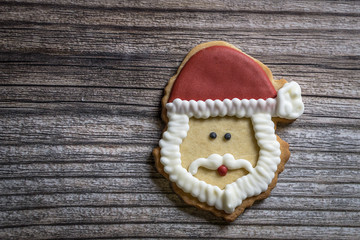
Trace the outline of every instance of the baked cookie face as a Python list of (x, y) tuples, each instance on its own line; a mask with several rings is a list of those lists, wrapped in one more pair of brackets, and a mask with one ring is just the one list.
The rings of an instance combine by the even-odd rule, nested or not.
[[(250, 118), (222, 117), (213, 117), (215, 118), (203, 119), (189, 118), (189, 131), (180, 146), (181, 162), (182, 168), (190, 170), (191, 174), (199, 180), (218, 187), (223, 190), (226, 185), (236, 181), (239, 178), (248, 174), (249, 172), (246, 168), (253, 168), (256, 166), (259, 154), (259, 150)], [(222, 158), (226, 153), (228, 157), (236, 159), (246, 159), (245, 165), (232, 168), (223, 164)], [(209, 158), (212, 155), (213, 160), (211, 166)], [(207, 159), (203, 161), (197, 159)]]
[(196, 47), (188, 54), (175, 76), (169, 81), (163, 100), (163, 112), (162, 116), (167, 125), (159, 144), (160, 148), (153, 150), (158, 170), (174, 184), (174, 190), (188, 203), (212, 212), (230, 221), (234, 220), (247, 206), (251, 206), (254, 201), (266, 197), (275, 185), (278, 173), (282, 171), (283, 167), (289, 156), (287, 145), (275, 135), (275, 124), (272, 118), (294, 120), (302, 114), (304, 108), (301, 97), (301, 89), (296, 82), (273, 81), (270, 70), (260, 62), (243, 53), (232, 45), (224, 42), (210, 42)]

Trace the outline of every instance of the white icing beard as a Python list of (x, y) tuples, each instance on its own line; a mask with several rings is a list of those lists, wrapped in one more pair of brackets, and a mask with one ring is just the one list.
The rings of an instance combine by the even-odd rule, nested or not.
[[(169, 174), (169, 179), (185, 192), (190, 194), (201, 202), (205, 202), (210, 206), (215, 206), (216, 209), (223, 210), (227, 213), (232, 213), (242, 202), (246, 198), (258, 195), (267, 190), (275, 175), (280, 160), (280, 145), (276, 138), (272, 116), (278, 116), (291, 119), (295, 116), (300, 116), (304, 109), (302, 104), (300, 88), (295, 82), (285, 84), (281, 93), (279, 90), (277, 99), (257, 100), (243, 100), (235, 99), (231, 100), (227, 99), (223, 101), (216, 100), (196, 101), (183, 101), (179, 99), (175, 99), (172, 103), (167, 103), (167, 115), (169, 119), (167, 130), (164, 132), (159, 144), (161, 148), (160, 152), (161, 156), (160, 160), (164, 167), (165, 172)], [(220, 116), (226, 116), (246, 117), (251, 118), (256, 140), (260, 149), (257, 164), (254, 168), (246, 160), (236, 159), (230, 154), (226, 154), (223, 156), (216, 154), (211, 155), (207, 158), (200, 158), (195, 160), (189, 167), (189, 171), (181, 166), (181, 159), (180, 146), (189, 129), (189, 117), (204, 118)], [(218, 187), (204, 182), (193, 176), (199, 167), (203, 166), (210, 169), (216, 169), (224, 163), (229, 169), (236, 168), (244, 168), (250, 173), (239, 178), (234, 182), (226, 185), (223, 190)], [(286, 98), (283, 107), (277, 104), (280, 98)]]
[[(195, 177), (181, 165), (180, 145), (187, 134), (189, 117), (185, 114), (180, 114), (168, 112), (169, 121), (167, 130), (160, 141), (161, 152), (161, 157), (160, 161), (164, 165), (164, 169), (169, 175), (170, 180), (176, 183), (179, 188), (197, 198), (202, 202), (206, 202), (210, 206), (215, 206), (218, 210), (223, 210), (227, 213), (232, 213), (242, 202), (246, 198), (257, 195), (266, 190), (274, 177), (277, 167), (280, 162), (280, 145), (276, 140), (274, 128), (274, 123), (272, 122), (270, 114), (259, 113), (255, 114), (251, 117), (257, 141), (260, 148), (259, 157), (256, 167), (252, 169), (251, 165), (246, 167), (246, 163), (240, 160), (235, 160), (232, 162), (240, 161), (239, 165), (243, 164), (245, 168), (250, 169), (248, 174), (227, 185), (224, 190), (200, 180)], [(196, 168), (200, 158), (191, 164), (189, 169), (190, 171)], [(231, 158), (225, 154), (222, 158), (221, 162)]]

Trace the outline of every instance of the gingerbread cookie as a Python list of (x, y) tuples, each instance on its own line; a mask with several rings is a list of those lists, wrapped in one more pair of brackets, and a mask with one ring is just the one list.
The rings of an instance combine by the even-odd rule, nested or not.
[(167, 125), (164, 131), (158, 148), (154, 149), (153, 153), (158, 171), (171, 181), (175, 192), (187, 203), (202, 209), (210, 211), (228, 221), (232, 221), (256, 201), (267, 197), (276, 184), (278, 174), (283, 171), (286, 162), (290, 156), (288, 144), (275, 134), (276, 123), (280, 121), (291, 122), (297, 118), (303, 113), (304, 107), (301, 96), (300, 86), (294, 82), (288, 83), (284, 80), (273, 80), (271, 71), (259, 61), (247, 55), (232, 45), (225, 42), (216, 41), (198, 45), (188, 54), (180, 66), (175, 76), (171, 78), (165, 89), (165, 94), (162, 100), (163, 109), (162, 118)]

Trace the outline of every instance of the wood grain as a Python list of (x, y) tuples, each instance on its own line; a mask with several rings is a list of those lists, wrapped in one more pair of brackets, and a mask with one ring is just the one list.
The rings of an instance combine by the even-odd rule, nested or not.
[[(11, 239), (169, 238), (180, 239), (196, 238), (215, 239), (224, 238), (313, 239), (357, 239), (360, 235), (360, 96), (360, 39), (360, 4), (356, 1), (204, 1), (142, 1), (4, 0), (0, 5), (0, 239)], [(173, 192), (168, 183), (155, 169), (151, 151), (158, 143), (163, 127), (160, 117), (160, 102), (164, 87), (190, 49), (201, 42), (224, 39), (262, 61), (272, 70), (275, 78), (298, 82), (302, 86), (305, 114), (291, 125), (280, 125), (276, 133), (290, 144), (291, 156), (270, 197), (255, 204), (230, 225), (210, 214), (186, 205)]]

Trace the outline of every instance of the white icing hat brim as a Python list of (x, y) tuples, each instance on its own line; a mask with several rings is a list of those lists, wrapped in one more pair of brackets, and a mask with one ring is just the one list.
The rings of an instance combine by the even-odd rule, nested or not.
[(168, 112), (188, 115), (190, 117), (203, 118), (222, 116), (250, 117), (254, 114), (259, 113), (269, 113), (271, 116), (289, 119), (296, 119), (304, 112), (304, 105), (302, 101), (300, 86), (295, 82), (291, 82), (286, 84), (278, 91), (277, 98), (259, 99), (258, 100), (252, 99), (243, 99), (233, 98), (235, 99), (213, 100), (209, 99), (205, 101), (199, 100), (200, 101), (191, 100), (189, 101), (176, 98), (173, 102), (165, 104)]

